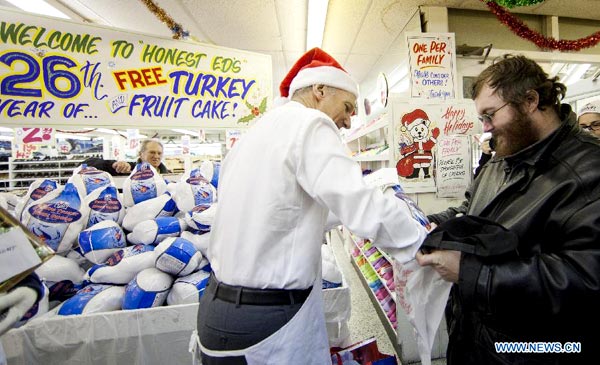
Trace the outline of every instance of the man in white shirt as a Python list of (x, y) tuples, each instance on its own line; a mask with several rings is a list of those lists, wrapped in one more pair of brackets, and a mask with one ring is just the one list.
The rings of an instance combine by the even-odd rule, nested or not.
[(368, 238), (402, 263), (412, 259), (426, 235), (426, 231), (411, 215), (405, 204), (398, 199), (384, 196), (380, 190), (365, 185), (359, 166), (347, 154), (339, 135), (339, 128), (349, 128), (358, 95), (358, 86), (334, 58), (316, 47), (301, 57), (281, 83), (280, 94), (288, 102), (265, 114), (235, 146), (224, 160), (219, 181), (219, 202), (207, 255), (214, 272), (200, 303), (198, 321), (203, 364), (324, 364), (331, 363), (321, 297), (321, 242), (329, 212), (357, 235)]

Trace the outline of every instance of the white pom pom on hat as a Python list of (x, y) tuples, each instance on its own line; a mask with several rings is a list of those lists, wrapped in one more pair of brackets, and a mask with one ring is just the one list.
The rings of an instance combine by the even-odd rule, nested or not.
[(291, 98), (295, 91), (304, 87), (317, 84), (321, 84), (341, 89), (349, 92), (358, 97), (359, 92), (358, 85), (354, 80), (342, 67), (334, 58), (320, 48), (313, 48), (300, 57), (293, 66), (280, 84), (280, 93), (282, 97)]

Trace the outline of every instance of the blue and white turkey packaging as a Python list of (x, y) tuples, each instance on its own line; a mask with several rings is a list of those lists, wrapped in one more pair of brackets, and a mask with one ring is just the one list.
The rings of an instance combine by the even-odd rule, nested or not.
[(73, 171), (73, 175), (66, 181), (73, 184), (77, 189), (82, 197), (85, 197), (93, 191), (99, 188), (109, 186), (115, 186), (114, 181), (110, 173), (82, 164)]
[(98, 223), (106, 220), (110, 220), (115, 222), (121, 224), (125, 215), (125, 209), (123, 205), (122, 200), (116, 187), (112, 185), (108, 185), (97, 189), (88, 194), (84, 199), (83, 204), (90, 209), (86, 209), (87, 214), (84, 218), (84, 228), (88, 228)]
[(71, 315), (89, 314), (120, 310), (125, 291), (125, 286), (119, 286), (95, 284), (91, 284), (79, 290), (73, 297), (68, 299), (60, 305), (57, 314), (66, 316)]
[(167, 185), (165, 181), (152, 165), (146, 162), (142, 162), (137, 164), (134, 168), (129, 177), (127, 177), (123, 183), (123, 202), (126, 207), (130, 207), (134, 205), (161, 195), (167, 191)]
[(85, 258), (95, 264), (103, 263), (110, 255), (126, 246), (125, 234), (119, 225), (115, 222), (111, 220), (104, 220), (80, 232), (78, 239), (79, 246)]
[(185, 276), (197, 270), (200, 263), (203, 257), (200, 251), (196, 250), (192, 242), (180, 237), (171, 237), (165, 239), (157, 245), (154, 251), (156, 259), (155, 264), (156, 268), (164, 272), (177, 276)]
[(154, 219), (144, 221), (137, 224), (134, 228), (132, 232), (127, 235), (127, 241), (133, 244), (156, 244), (169, 237), (178, 237), (187, 227), (185, 220), (174, 217), (159, 217)]
[(35, 179), (31, 184), (28, 189), (27, 193), (23, 196), (15, 208), (15, 215), (17, 219), (23, 222), (23, 213), (25, 212), (25, 208), (34, 202), (44, 197), (48, 194), (54, 191), (58, 190), (55, 194), (57, 196), (62, 189), (62, 187), (57, 181), (48, 179)]
[(200, 168), (202, 175), (216, 188), (218, 188), (218, 181), (220, 170), (220, 163), (214, 161), (206, 160), (201, 163)]
[(211, 234), (211, 232), (201, 233), (194, 233), (189, 231), (185, 231), (181, 233), (180, 237), (185, 239), (191, 242), (197, 250), (201, 252), (204, 257), (206, 257)]
[(214, 219), (215, 213), (218, 205), (219, 204), (215, 203), (211, 205), (198, 205), (192, 208), (190, 211), (186, 212), (185, 217), (186, 222), (190, 228), (199, 232), (204, 233), (209, 231)]
[(83, 217), (86, 213), (86, 207), (82, 203), (81, 199), (77, 190), (73, 184), (67, 183), (61, 193), (56, 196), (49, 194), (27, 207), (28, 217), (23, 216), (26, 220), (23, 223), (31, 232), (40, 238), (57, 253), (61, 253), (66, 252), (72, 248), (77, 239), (77, 237), (83, 226)]
[(127, 310), (128, 309), (150, 308), (163, 305), (172, 286), (174, 277), (154, 267), (151, 267), (139, 272), (133, 280), (126, 287), (121, 309)]
[(174, 199), (180, 211), (189, 211), (196, 206), (201, 205), (206, 205), (210, 206), (216, 199), (216, 190), (202, 174), (200, 168), (196, 168), (184, 173), (181, 178), (176, 187), (176, 193)]
[(35, 272), (49, 290), (49, 306), (52, 308), (61, 302), (71, 297), (84, 286), (84, 277), (85, 273), (84, 269), (80, 267), (76, 261), (72, 259), (58, 255), (54, 256), (35, 270)]
[(14, 324), (13, 328), (17, 328), (25, 324), (30, 320), (39, 317), (48, 312), (50, 307), (49, 302), (49, 290), (47, 286), (42, 282), (42, 290), (43, 294), (42, 298), (33, 305), (23, 316), (19, 321)]
[(147, 268), (154, 267), (155, 259), (154, 251), (155, 247), (150, 245), (135, 245), (126, 247), (114, 253), (102, 264), (95, 265), (86, 272), (84, 279), (93, 283), (100, 283), (122, 285), (129, 283), (139, 272)]
[(156, 197), (139, 203), (127, 209), (125, 216), (122, 223), (122, 227), (131, 232), (137, 224), (143, 221), (154, 219), (160, 217), (164, 217), (173, 216), (178, 211), (176, 203), (172, 198), (171, 194), (166, 193)]
[(210, 276), (210, 272), (200, 270), (193, 273), (176, 279), (167, 297), (167, 304), (170, 305), (187, 304), (198, 303), (204, 292)]

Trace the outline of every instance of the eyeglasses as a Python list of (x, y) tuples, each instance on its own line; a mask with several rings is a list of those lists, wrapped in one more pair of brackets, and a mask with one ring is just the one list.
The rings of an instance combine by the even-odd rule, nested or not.
[(494, 115), (496, 113), (507, 105), (511, 103), (509, 102), (506, 103), (490, 113), (486, 113), (479, 116), (478, 115), (478, 119), (481, 123), (488, 122), (486, 123), (491, 123)]
[(600, 130), (600, 120), (599, 120), (591, 122), (589, 125), (586, 125), (580, 124), (580, 127), (587, 132), (598, 131)]

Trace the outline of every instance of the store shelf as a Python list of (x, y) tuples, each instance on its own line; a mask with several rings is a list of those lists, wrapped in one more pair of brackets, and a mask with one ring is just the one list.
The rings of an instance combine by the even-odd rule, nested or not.
[(360, 155), (353, 156), (354, 160), (359, 162), (378, 161), (388, 161), (390, 158), (389, 151), (386, 150), (386, 152), (379, 154), (362, 156)]
[[(353, 236), (351, 234), (351, 238), (353, 241), (355, 246), (361, 253), (365, 258), (367, 262), (375, 272), (379, 280), (381, 281), (382, 285), (387, 291), (395, 302), (397, 303), (395, 290), (391, 289), (387, 284), (387, 280), (381, 276), (378, 270), (369, 259), (362, 247), (355, 241)], [(385, 260), (386, 260), (391, 267), (393, 264), (391, 257), (380, 250), (376, 247), (376, 251), (380, 253)]]
[(345, 142), (348, 143), (356, 140), (368, 134), (384, 127), (388, 124), (388, 119), (385, 115), (381, 115), (381, 116), (364, 125), (355, 131), (345, 139)]
[(369, 294), (369, 297), (373, 304), (376, 312), (380, 319), (387, 334), (390, 339), (395, 351), (398, 354), (402, 353), (402, 346), (397, 341), (397, 334), (385, 312), (382, 308), (375, 294), (371, 289), (359, 266), (354, 258), (350, 258), (353, 266), (357, 272), (361, 282), (363, 286)]
[(9, 159), (9, 161), (1, 163), (0, 166), (6, 167), (7, 178), (3, 181), (3, 185), (0, 187), (0, 191), (10, 191), (20, 189), (27, 189), (31, 183), (37, 179), (52, 179), (57, 181), (62, 184), (66, 183), (69, 177), (71, 177), (73, 170), (81, 164), (87, 156), (83, 155), (77, 155), (70, 158), (65, 157), (59, 158), (38, 160), (38, 159), (25, 160)]

